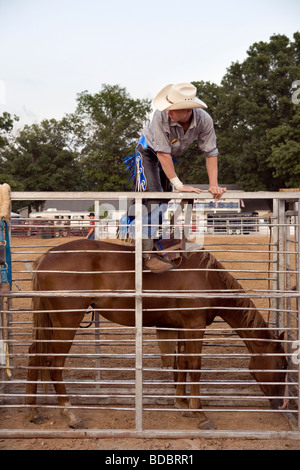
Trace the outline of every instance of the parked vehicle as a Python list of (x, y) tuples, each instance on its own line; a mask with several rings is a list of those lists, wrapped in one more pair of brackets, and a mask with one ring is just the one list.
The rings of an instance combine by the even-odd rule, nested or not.
[(226, 233), (230, 235), (236, 235), (247, 234), (258, 231), (258, 212), (249, 212), (229, 213), (223, 212), (221, 213), (207, 214), (207, 223), (208, 229), (212, 229), (213, 233)]
[(47, 211), (31, 213), (27, 219), (23, 218), (12, 218), (11, 223), (12, 236), (19, 236), (23, 237), (28, 236), (38, 236), (42, 238), (53, 238), (73, 236), (86, 236), (88, 232), (90, 223), (89, 216), (89, 212), (83, 212), (59, 211), (55, 209), (48, 209)]

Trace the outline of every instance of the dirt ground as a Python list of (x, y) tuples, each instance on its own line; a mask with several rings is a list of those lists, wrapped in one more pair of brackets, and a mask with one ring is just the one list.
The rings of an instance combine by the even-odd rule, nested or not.
[(172, 451), (188, 451), (195, 452), (207, 450), (267, 450), (269, 451), (300, 450), (300, 446), (298, 441), (284, 440), (260, 440), (238, 439), (168, 439), (119, 439), (112, 438), (108, 439), (32, 439), (0, 440), (0, 450), (72, 450), (99, 450), (104, 452), (112, 450), (119, 451), (126, 450), (161, 451), (165, 452)]
[[(159, 439), (108, 438), (62, 439), (35, 438), (21, 439), (4, 439), (0, 438), (0, 450), (129, 450), (168, 451), (179, 450), (183, 451), (214, 450), (300, 450), (300, 441), (289, 439), (257, 439), (235, 438), (217, 438), (171, 439), (167, 438)], [(219, 430), (239, 430), (242, 422), (243, 429), (252, 430), (288, 431), (292, 430), (289, 423), (281, 413), (262, 413), (258, 412), (233, 414), (229, 412), (219, 412), (211, 417)], [(46, 421), (40, 425), (29, 423), (22, 408), (0, 408), (0, 429), (7, 429), (14, 430), (23, 428), (34, 430), (64, 430), (68, 429), (58, 410), (46, 410)], [(134, 429), (134, 412), (103, 410), (94, 413), (92, 409), (80, 409), (80, 414), (89, 429)], [(155, 412), (145, 412), (144, 421), (145, 429), (160, 429), (163, 420), (165, 428), (172, 430), (179, 429), (192, 431), (197, 429), (197, 420), (185, 417), (180, 413), (153, 411)], [(25, 258), (36, 258), (39, 252), (46, 246), (63, 243), (66, 239), (25, 239), (13, 238), (13, 247), (22, 246), (42, 245), (42, 247), (34, 247), (30, 255), (26, 254)], [(251, 260), (251, 250), (257, 250), (256, 246), (250, 244), (263, 241), (261, 236), (254, 237), (250, 236), (236, 236), (230, 237), (230, 242), (237, 244), (237, 248), (241, 249), (240, 243), (249, 243), (249, 264)], [(225, 237), (212, 237), (209, 242), (217, 245), (207, 249), (218, 249), (218, 241), (223, 244)], [(219, 259), (232, 259), (233, 253), (223, 252), (214, 254)], [(236, 261), (247, 258), (246, 253), (234, 253)], [(24, 259), (24, 254), (15, 254), (15, 259)], [(245, 281), (242, 287), (249, 287), (251, 281)], [(267, 266), (268, 253), (263, 254)], [(25, 285), (27, 281), (20, 281), (20, 284)], [(22, 248), (12, 249), (16, 251), (22, 251)], [(20, 273), (20, 280), (24, 275)], [(261, 306), (265, 305), (263, 300)]]

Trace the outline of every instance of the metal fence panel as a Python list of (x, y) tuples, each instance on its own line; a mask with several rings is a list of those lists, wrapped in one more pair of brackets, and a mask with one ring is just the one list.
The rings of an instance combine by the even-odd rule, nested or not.
[[(194, 241), (185, 240), (183, 254), (190, 256), (193, 251), (207, 250), (215, 256), (243, 287), (243, 292), (232, 289), (208, 291), (190, 289), (177, 291), (171, 285), (164, 291), (157, 289), (146, 290), (143, 281), (142, 248), (142, 193), (76, 193), (12, 192), (12, 200), (94, 200), (99, 215), (99, 202), (116, 198), (135, 200), (135, 230), (134, 265), (135, 279), (134, 292), (93, 290), (93, 296), (110, 299), (134, 297), (135, 326), (128, 327), (109, 322), (104, 318), (100, 309), (89, 308), (76, 335), (68, 358), (63, 367), (64, 379), (74, 410), (84, 415), (90, 428), (84, 430), (63, 428), (58, 418), (60, 409), (50, 382), (47, 391), (40, 387), (38, 393), (38, 404), (50, 418), (47, 425), (29, 424), (20, 428), (10, 418), (19, 412), (22, 416), (35, 405), (24, 404), (29, 352), (33, 332), (31, 299), (37, 296), (67, 296), (71, 303), (64, 315), (72, 315), (72, 298), (90, 296), (90, 292), (81, 291), (76, 288), (70, 292), (33, 292), (31, 282), (34, 260), (52, 246), (62, 245), (68, 239), (47, 236), (45, 231), (28, 232), (28, 219), (17, 233), (12, 233), (13, 287), (10, 294), (0, 294), (0, 413), (3, 417), (0, 438), (59, 437), (63, 438), (104, 437), (216, 437), (283, 438), (300, 439), (299, 398), (300, 363), (299, 302), (300, 289), (299, 216), (299, 194), (294, 192), (226, 193), (226, 199), (253, 199), (262, 198), (273, 200), (273, 211), (265, 221), (258, 216), (253, 218), (240, 233), (233, 233), (232, 219), (225, 223), (226, 232), (212, 231), (206, 217), (200, 217), (200, 226), (195, 228), (185, 217)], [(267, 357), (268, 353), (254, 352), (246, 346), (240, 334), (248, 328), (232, 328), (219, 315), (205, 330), (203, 340), (201, 328), (197, 339), (168, 339), (169, 344), (174, 343), (177, 351), (165, 353), (163, 357), (174, 366), (165, 370), (161, 365), (162, 355), (158, 345), (162, 341), (155, 327), (143, 327), (142, 319), (153, 311), (144, 307), (148, 298), (159, 299), (162, 306), (164, 299), (186, 299), (190, 302), (200, 299), (252, 299), (269, 327), (278, 334), (284, 333), (283, 344), (288, 362), (287, 388), (290, 400), (288, 410), (270, 410), (266, 399), (258, 384), (249, 373), (248, 364), (251, 358)], [(201, 361), (200, 396), (204, 410), (219, 429), (202, 430), (198, 428), (197, 420), (187, 418), (186, 400), (193, 397), (193, 369), (182, 383), (177, 396), (174, 381), (181, 371), (176, 363), (180, 357), (189, 358), (186, 348), (189, 341), (202, 341)], [(149, 193), (149, 198), (171, 199), (190, 199), (192, 194)], [(190, 310), (201, 314), (205, 308), (191, 304)], [(212, 266), (204, 268), (207, 274), (219, 271)], [(176, 271), (185, 277), (186, 269), (179, 266)], [(187, 272), (199, 273), (202, 268), (194, 267)], [(249, 334), (262, 328), (249, 326)], [(204, 199), (209, 196), (203, 192), (196, 199)], [(70, 275), (63, 265), (60, 271)], [(181, 328), (180, 335), (187, 335)], [(119, 276), (129, 273), (124, 270)], [(177, 398), (177, 409), (173, 404)]]

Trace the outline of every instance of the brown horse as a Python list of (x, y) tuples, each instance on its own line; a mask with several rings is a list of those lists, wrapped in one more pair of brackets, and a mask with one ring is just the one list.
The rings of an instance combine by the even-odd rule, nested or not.
[[(124, 311), (124, 309), (134, 309), (135, 303), (134, 295), (129, 297), (115, 296), (93, 296), (93, 291), (100, 291), (116, 293), (129, 290), (134, 293), (135, 279), (135, 257), (133, 248), (108, 243), (86, 240), (78, 240), (61, 245), (50, 250), (36, 262), (33, 286), (34, 291), (78, 291), (78, 297), (62, 297), (46, 296), (33, 298), (35, 339), (30, 348), (26, 405), (33, 405), (37, 401), (35, 397), (39, 370), (48, 372), (53, 380), (59, 403), (68, 419), (70, 427), (82, 427), (83, 423), (73, 413), (62, 378), (62, 369), (76, 332), (83, 318), (85, 310), (90, 306), (101, 309), (101, 314), (110, 321), (123, 325), (135, 326), (135, 311)], [(212, 323), (216, 316), (222, 317), (242, 337), (252, 356), (249, 367), (257, 381), (262, 382), (261, 389), (270, 399), (272, 408), (283, 408), (287, 405), (284, 396), (287, 364), (281, 342), (282, 338), (276, 339), (251, 300), (247, 298), (218, 297), (176, 298), (171, 293), (169, 297), (146, 297), (143, 301), (143, 308), (156, 310), (143, 312), (143, 325), (178, 329), (180, 350), (178, 357), (178, 378), (176, 406), (189, 408), (199, 419), (199, 427), (205, 429), (213, 426), (201, 409), (199, 383), (200, 377), (202, 341), (206, 326)], [(180, 292), (202, 291), (232, 289), (244, 292), (240, 285), (209, 252), (203, 250), (192, 254), (183, 260), (179, 270), (175, 269), (160, 275), (149, 272), (143, 272), (143, 289), (155, 292), (173, 290)], [(186, 373), (188, 368), (191, 381), (189, 405), (181, 397), (185, 392)], [(38, 422), (41, 415), (35, 408), (30, 408), (32, 422)], [(90, 295), (81, 297), (79, 291), (88, 291)], [(63, 312), (71, 307), (72, 313)]]

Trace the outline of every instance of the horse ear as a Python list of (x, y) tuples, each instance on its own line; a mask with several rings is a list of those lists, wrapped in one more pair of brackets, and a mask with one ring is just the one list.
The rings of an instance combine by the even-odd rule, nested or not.
[(285, 338), (284, 337), (285, 332), (283, 332), (276, 338), (281, 341)]

